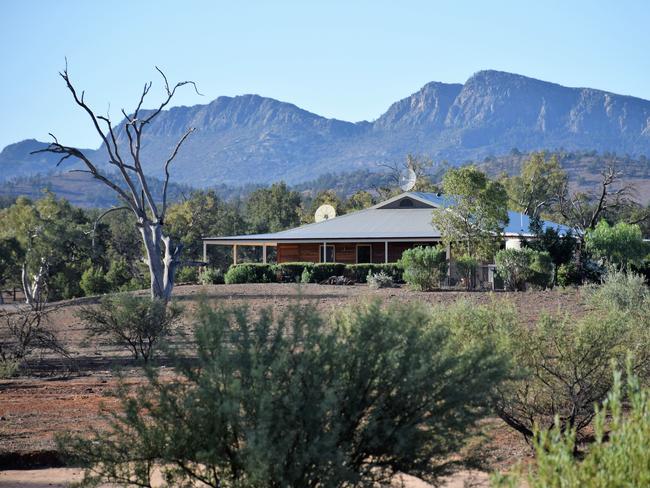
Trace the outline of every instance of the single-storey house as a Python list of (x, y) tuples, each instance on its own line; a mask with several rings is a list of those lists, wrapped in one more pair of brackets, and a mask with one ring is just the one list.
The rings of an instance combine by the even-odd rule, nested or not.
[[(268, 247), (275, 247), (277, 251), (277, 262), (338, 262), (347, 264), (364, 263), (390, 263), (399, 260), (404, 250), (420, 245), (434, 245), (441, 241), (441, 234), (432, 224), (431, 209), (447, 207), (450, 202), (438, 193), (405, 192), (366, 209), (349, 213), (330, 219), (274, 233), (220, 237), (205, 237), (203, 241), (204, 261), (207, 261), (207, 247), (211, 245), (225, 245), (233, 247), (233, 263), (237, 263), (237, 246), (262, 246), (262, 261), (266, 263)], [(509, 222), (504, 231), (505, 247), (518, 247), (522, 238), (531, 237), (529, 217), (519, 212), (509, 211)], [(569, 231), (568, 227), (545, 221), (544, 227), (555, 227), (562, 235)]]

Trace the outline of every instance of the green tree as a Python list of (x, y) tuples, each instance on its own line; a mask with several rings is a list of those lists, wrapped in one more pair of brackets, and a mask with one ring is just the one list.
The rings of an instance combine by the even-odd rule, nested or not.
[(501, 184), (490, 180), (484, 173), (473, 166), (467, 166), (455, 169), (450, 169), (443, 178), (443, 187), (445, 195), (449, 202), (448, 207), (433, 209), (432, 223), (441, 233), (443, 242), (449, 245), (457, 243), (465, 249), (465, 254), (475, 258), (489, 260), (498, 248), (503, 230), (509, 221), (507, 205), (507, 193)]
[(14, 236), (7, 238), (0, 238), (0, 304), (3, 304), (3, 298), (2, 291), (7, 284), (11, 284), (15, 285), (19, 283), (20, 269), (24, 256), (24, 251), (19, 242)]
[(365, 209), (370, 207), (374, 205), (375, 203), (373, 196), (369, 192), (364, 190), (360, 190), (349, 196), (345, 204), (346, 208), (350, 211), (356, 211)]
[(519, 175), (504, 178), (503, 183), (511, 200), (516, 208), (532, 218), (538, 218), (542, 212), (556, 203), (558, 196), (568, 181), (567, 175), (560, 165), (557, 155), (552, 155), (549, 160), (545, 152), (533, 152), (523, 164)]
[(203, 304), (195, 331), (197, 354), (194, 363), (178, 362), (175, 381), (164, 381), (155, 370), (149, 371), (147, 383), (135, 391), (121, 390), (122, 414), (110, 417), (108, 430), (96, 430), (91, 437), (63, 437), (58, 444), (67, 453), (90, 468), (82, 485), (92, 486), (96, 480), (149, 486), (155, 466), (162, 470), (166, 486), (186, 486), (199, 481), (212, 487), (370, 487), (388, 483), (396, 472), (405, 472), (433, 482), (452, 463), (450, 455), (457, 452), (475, 423), (485, 414), (491, 391), (508, 374), (503, 358), (485, 343), (460, 344), (449, 326), (432, 321), (429, 311), (417, 306), (393, 305), (382, 309), (378, 302), (337, 313), (329, 324), (310, 306), (292, 306), (276, 319), (269, 309), (254, 314), (245, 308), (212, 310)]
[(275, 232), (299, 225), (300, 221), (300, 210), (301, 198), (298, 192), (290, 190), (284, 182), (275, 183), (268, 188), (263, 188), (256, 190), (250, 194), (246, 202), (246, 217), (251, 230), (256, 233), (260, 233)]
[(336, 191), (330, 189), (318, 192), (308, 205), (306, 213), (302, 217), (303, 223), (309, 223), (314, 222), (314, 215), (316, 211), (321, 205), (328, 204), (332, 206), (336, 211), (337, 215), (345, 214), (347, 210), (342, 200), (336, 192)]
[[(231, 203), (223, 201), (215, 192), (211, 191), (194, 191), (190, 197), (184, 201), (170, 206), (168, 212), (166, 223), (170, 234), (183, 245), (185, 255), (190, 259), (197, 260), (202, 259), (202, 237), (211, 236), (237, 235), (246, 232), (244, 220), (237, 206)], [(224, 268), (230, 260), (222, 246), (210, 246), (215, 248), (209, 258), (213, 266)]]
[(28, 302), (38, 301), (42, 298), (56, 299), (80, 296), (82, 292), (79, 286), (81, 275), (86, 268), (91, 255), (91, 241), (88, 233), (89, 223), (88, 218), (81, 209), (76, 209), (63, 199), (57, 199), (52, 193), (46, 193), (44, 197), (34, 202), (22, 197), (17, 199), (16, 203), (10, 207), (0, 211), (0, 238), (15, 238), (24, 250), (24, 259), (21, 264), (22, 284)]
[(594, 229), (588, 230), (585, 236), (586, 248), (593, 256), (610, 264), (625, 268), (631, 265), (637, 266), (641, 264), (644, 257), (649, 253), (649, 249), (644, 240), (639, 226), (622, 222), (616, 224), (612, 227), (605, 220), (601, 220)]

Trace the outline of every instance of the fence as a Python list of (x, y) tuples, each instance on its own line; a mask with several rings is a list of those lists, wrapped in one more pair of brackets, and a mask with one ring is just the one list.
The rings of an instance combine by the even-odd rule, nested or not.
[(4, 300), (4, 303), (23, 302), (25, 297), (22, 289), (20, 288), (14, 287), (10, 290), (0, 290), (0, 296), (4, 299), (0, 300), (0, 304)]

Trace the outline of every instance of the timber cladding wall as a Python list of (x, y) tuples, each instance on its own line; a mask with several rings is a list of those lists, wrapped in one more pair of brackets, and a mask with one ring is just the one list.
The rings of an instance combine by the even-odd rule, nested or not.
[[(316, 243), (302, 243), (298, 244), (282, 243), (277, 244), (277, 260), (279, 263), (288, 262), (320, 262), (319, 249), (320, 244)], [(357, 243), (327, 243), (335, 246), (335, 261), (340, 263), (351, 264), (355, 264), (357, 257)], [(404, 250), (417, 246), (435, 245), (435, 243), (397, 242), (389, 242), (388, 262), (395, 262), (400, 259)], [(383, 263), (385, 260), (385, 244), (382, 242), (371, 242), (372, 250), (372, 263)]]

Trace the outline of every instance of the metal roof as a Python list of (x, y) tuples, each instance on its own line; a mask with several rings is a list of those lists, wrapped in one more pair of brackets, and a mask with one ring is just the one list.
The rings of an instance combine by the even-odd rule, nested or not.
[[(441, 238), (441, 233), (431, 224), (431, 209), (445, 207), (452, 203), (450, 199), (435, 193), (413, 192), (406, 192), (366, 209), (339, 216), (332, 219), (305, 225), (274, 233), (218, 237), (207, 237), (203, 240), (216, 241), (284, 242), (289, 241), (383, 240), (432, 240)], [(530, 217), (518, 212), (508, 211), (510, 221), (504, 230), (505, 234), (511, 236), (519, 235), (524, 236), (529, 235)], [(405, 198), (410, 198), (427, 206), (423, 208), (382, 208)], [(555, 227), (562, 235), (569, 231), (569, 227), (545, 221), (544, 228)]]

